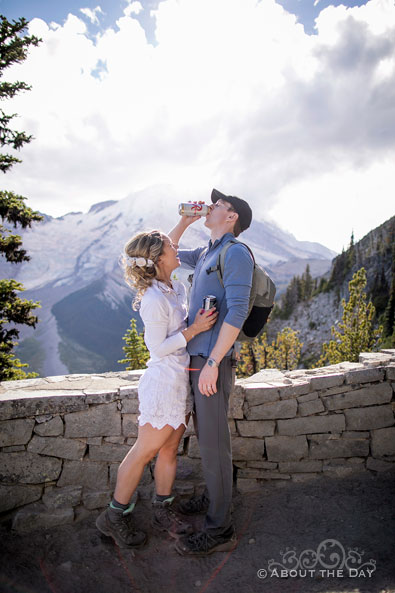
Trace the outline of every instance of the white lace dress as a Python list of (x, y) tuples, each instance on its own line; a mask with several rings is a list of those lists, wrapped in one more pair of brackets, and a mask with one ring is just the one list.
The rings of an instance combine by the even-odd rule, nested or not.
[(185, 423), (185, 417), (193, 408), (193, 398), (191, 392), (189, 378), (189, 366), (190, 358), (186, 348), (186, 340), (181, 331), (187, 327), (187, 296), (185, 287), (180, 281), (172, 280), (173, 290), (164, 283), (154, 280), (152, 286), (147, 289), (142, 298), (140, 308), (140, 314), (145, 326), (144, 340), (150, 353), (150, 358), (147, 367), (138, 384), (139, 408), (140, 414), (138, 418), (140, 426), (149, 423), (155, 428), (162, 429), (166, 424), (176, 428)]

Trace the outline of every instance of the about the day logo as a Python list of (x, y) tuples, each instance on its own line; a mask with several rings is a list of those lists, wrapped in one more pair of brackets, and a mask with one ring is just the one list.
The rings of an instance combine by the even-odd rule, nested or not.
[(268, 569), (262, 568), (257, 571), (257, 576), (262, 579), (269, 577), (277, 577), (281, 578), (294, 577), (300, 577), (304, 578), (319, 576), (323, 578), (328, 577), (337, 577), (342, 578), (347, 577), (370, 578), (376, 569), (376, 561), (372, 559), (364, 562), (363, 557), (364, 551), (357, 548), (348, 548), (347, 552), (342, 544), (337, 539), (326, 539), (319, 544), (316, 550), (310, 549), (305, 549), (298, 556), (295, 549), (287, 547), (285, 552), (280, 551), (281, 557), (281, 562), (272, 559), (268, 561)]

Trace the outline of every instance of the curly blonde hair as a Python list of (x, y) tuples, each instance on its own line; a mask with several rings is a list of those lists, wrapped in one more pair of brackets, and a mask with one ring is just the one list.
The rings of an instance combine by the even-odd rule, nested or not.
[[(124, 272), (124, 277), (126, 282), (132, 289), (136, 290), (136, 294), (132, 306), (134, 310), (138, 309), (142, 297), (148, 287), (152, 285), (153, 280), (158, 277), (158, 271), (157, 264), (158, 258), (162, 255), (164, 247), (164, 236), (162, 232), (156, 229), (151, 231), (144, 231), (139, 233), (133, 237), (125, 244), (121, 262)], [(134, 257), (149, 259), (153, 262), (153, 265), (140, 266), (136, 264), (132, 265), (129, 259)]]

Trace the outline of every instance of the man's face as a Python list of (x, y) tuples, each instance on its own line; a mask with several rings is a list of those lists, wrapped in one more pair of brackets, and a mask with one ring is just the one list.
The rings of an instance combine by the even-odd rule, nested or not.
[(231, 204), (225, 200), (219, 199), (217, 202), (211, 205), (211, 209), (209, 213), (206, 217), (205, 226), (211, 229), (218, 227), (223, 225), (228, 218), (228, 216), (234, 212)]

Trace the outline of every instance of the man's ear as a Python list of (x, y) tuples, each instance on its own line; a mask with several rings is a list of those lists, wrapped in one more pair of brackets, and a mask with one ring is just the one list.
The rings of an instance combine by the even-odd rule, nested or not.
[(229, 220), (235, 223), (239, 217), (238, 213), (234, 212), (230, 212), (228, 215)]

